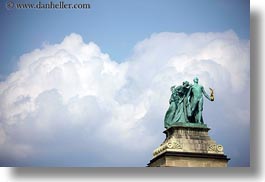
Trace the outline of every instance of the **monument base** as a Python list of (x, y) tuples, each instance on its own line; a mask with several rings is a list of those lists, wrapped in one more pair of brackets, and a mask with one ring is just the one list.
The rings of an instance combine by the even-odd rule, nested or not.
[(180, 124), (167, 129), (163, 132), (166, 134), (166, 139), (158, 148), (154, 150), (153, 155), (153, 159), (146, 165), (149, 167), (226, 167), (229, 160), (223, 151), (223, 146), (218, 144), (213, 140), (212, 140), (208, 134), (209, 129), (206, 125), (196, 124), (191, 124), (187, 125), (183, 124)]

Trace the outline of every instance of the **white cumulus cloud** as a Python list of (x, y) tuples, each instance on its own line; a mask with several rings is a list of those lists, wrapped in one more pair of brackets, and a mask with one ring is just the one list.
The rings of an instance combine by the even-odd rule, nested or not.
[[(184, 80), (192, 81), (193, 77), (198, 76), (205, 88), (211, 87), (215, 89), (216, 99), (214, 103), (205, 102), (204, 118), (206, 123), (213, 129), (213, 136), (227, 148), (228, 154), (243, 147), (244, 142), (239, 138), (249, 126), (249, 41), (239, 39), (233, 31), (218, 33), (198, 33), (190, 34), (165, 32), (153, 34), (148, 38), (135, 45), (132, 55), (121, 63), (114, 62), (107, 53), (102, 53), (98, 45), (92, 42), (85, 43), (80, 35), (74, 34), (67, 36), (61, 43), (52, 45), (46, 44), (41, 49), (37, 49), (20, 57), (18, 70), (10, 74), (0, 85), (0, 162), (4, 165), (52, 165), (93, 166), (116, 166), (145, 165), (151, 157), (152, 150), (162, 142), (163, 118), (168, 105), (171, 86), (181, 84)], [(240, 124), (242, 132), (237, 135), (234, 143), (235, 149), (229, 148), (232, 143), (217, 133), (225, 131), (232, 132), (232, 128), (236, 128)]]

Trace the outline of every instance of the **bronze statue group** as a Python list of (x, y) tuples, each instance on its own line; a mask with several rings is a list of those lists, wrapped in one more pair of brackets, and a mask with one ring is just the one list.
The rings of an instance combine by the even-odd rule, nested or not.
[(214, 99), (213, 91), (210, 87), (211, 92), (210, 96), (205, 92), (204, 87), (198, 84), (199, 79), (196, 77), (193, 79), (194, 83), (193, 85), (188, 82), (189, 81), (184, 81), (182, 85), (178, 86), (172, 86), (171, 89), (172, 94), (171, 95), (169, 102), (170, 105), (166, 113), (164, 121), (165, 128), (170, 128), (170, 127), (178, 124), (179, 123), (192, 123), (203, 124), (202, 112), (203, 108), (203, 94), (208, 100), (213, 101)]

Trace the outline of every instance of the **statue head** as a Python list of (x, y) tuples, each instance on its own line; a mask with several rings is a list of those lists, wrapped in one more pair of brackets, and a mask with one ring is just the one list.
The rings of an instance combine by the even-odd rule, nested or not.
[(193, 79), (194, 83), (198, 83), (199, 80), (198, 77), (196, 77)]
[(184, 81), (183, 83), (183, 87), (189, 87), (189, 82), (188, 81)]

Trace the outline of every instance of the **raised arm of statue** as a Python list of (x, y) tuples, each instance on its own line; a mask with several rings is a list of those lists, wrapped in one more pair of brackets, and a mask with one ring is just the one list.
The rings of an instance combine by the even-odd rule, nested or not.
[(211, 92), (211, 96), (209, 96), (205, 91), (203, 86), (202, 89), (203, 94), (208, 100), (213, 101), (214, 99), (213, 94), (213, 90), (211, 89), (210, 88)]

